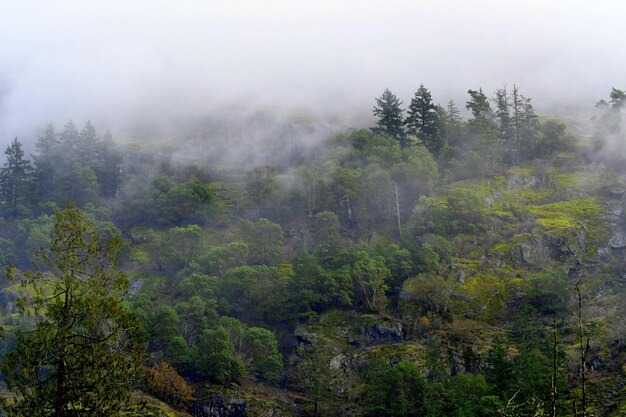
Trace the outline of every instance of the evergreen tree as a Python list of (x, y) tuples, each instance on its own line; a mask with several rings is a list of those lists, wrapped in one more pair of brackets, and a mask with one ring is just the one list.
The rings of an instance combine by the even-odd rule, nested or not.
[(32, 166), (29, 160), (25, 160), (21, 142), (16, 137), (7, 148), (5, 152), (7, 159), (4, 166), (0, 171), (0, 203), (2, 207), (4, 215), (13, 219), (17, 218), (21, 209), (25, 208), (28, 202), (32, 197), (35, 189), (34, 174)]
[(452, 146), (458, 145), (462, 135), (462, 121), (459, 110), (455, 105), (454, 101), (450, 100), (445, 108), (441, 108), (438, 110), (440, 114), (439, 118), (441, 134), (443, 143)]
[(513, 142), (513, 135), (510, 110), (510, 98), (506, 86), (497, 90), (496, 89), (494, 101), (496, 105), (496, 109), (495, 118), (498, 138), (502, 144), (504, 144), (506, 150), (509, 156), (509, 160), (512, 161), (512, 156), (515, 151), (515, 145)]
[(43, 201), (51, 200), (53, 198), (55, 189), (56, 165), (61, 157), (59, 137), (53, 125), (49, 123), (43, 135), (39, 137), (35, 146), (39, 154), (33, 156), (36, 168), (35, 173), (37, 181), (39, 185), (39, 199)]
[(74, 124), (72, 120), (69, 120), (64, 127), (64, 130), (60, 133), (59, 138), (59, 142), (62, 148), (63, 152), (63, 156), (67, 158), (74, 158), (78, 155), (80, 135)]
[(538, 118), (535, 113), (530, 99), (521, 94), (518, 87), (514, 85), (511, 101), (512, 113), (511, 117), (512, 135), (511, 141), (512, 145), (511, 161), (515, 162), (521, 157), (531, 158), (535, 156), (537, 145), (539, 130)]
[(468, 93), (471, 99), (466, 103), (466, 108), (472, 112), (473, 120), (479, 123), (484, 124), (484, 123), (489, 124), (491, 123), (493, 116), (492, 110), (487, 97), (483, 92), (481, 87), (478, 91), (469, 89)]
[(469, 149), (471, 155), (478, 160), (481, 166), (482, 176), (489, 175), (494, 165), (499, 158), (501, 147), (499, 146), (498, 139), (494, 130), (493, 121), (494, 117), (488, 98), (480, 88), (478, 91), (469, 89), (468, 92), (471, 98), (466, 104), (466, 108), (472, 112), (472, 119), (468, 120), (469, 143), (473, 147)]
[(76, 142), (77, 152), (77, 157), (83, 162), (91, 166), (100, 158), (100, 146), (96, 131), (91, 121), (87, 121), (84, 127), (79, 134), (77, 144)]
[[(66, 417), (78, 415), (95, 416), (118, 416), (127, 403), (140, 361), (139, 349), (136, 340), (136, 324), (129, 309), (123, 303), (129, 285), (126, 275), (116, 269), (116, 261), (121, 245), (121, 239), (116, 237), (104, 244), (95, 231), (95, 225), (83, 211), (71, 206), (56, 214), (50, 249), (40, 253), (36, 272), (26, 272), (23, 283), (34, 296), (22, 298), (18, 304), (24, 314), (46, 314), (30, 332), (18, 333), (16, 350), (2, 360), (1, 368), (8, 386), (16, 395), (9, 414), (19, 416), (43, 416)], [(18, 280), (20, 276), (14, 268), (8, 274), (11, 279)]]
[(401, 108), (402, 102), (390, 91), (386, 89), (380, 98), (376, 98), (376, 105), (373, 110), (373, 115), (378, 118), (376, 123), (376, 127), (372, 129), (373, 133), (380, 135), (387, 135), (399, 141), (402, 147), (406, 147), (408, 144), (403, 127), (403, 109)]
[(113, 141), (111, 134), (107, 131), (98, 145), (98, 152), (96, 156), (98, 158), (95, 164), (94, 170), (97, 175), (100, 193), (104, 197), (115, 197), (122, 182), (122, 167), (123, 157), (121, 152)]
[(610, 99), (611, 107), (615, 109), (620, 109), (623, 107), (624, 103), (626, 100), (626, 94), (623, 90), (617, 89), (614, 86), (610, 94)]
[(442, 145), (439, 133), (439, 116), (437, 110), (437, 106), (433, 103), (430, 91), (421, 84), (410, 104), (408, 108), (408, 114), (405, 123), (408, 128), (408, 133), (418, 136), (422, 142), (433, 154), (437, 154)]
[(447, 120), (449, 124), (461, 123), (459, 122), (461, 121), (460, 112), (453, 100), (450, 100), (447, 105), (446, 108)]

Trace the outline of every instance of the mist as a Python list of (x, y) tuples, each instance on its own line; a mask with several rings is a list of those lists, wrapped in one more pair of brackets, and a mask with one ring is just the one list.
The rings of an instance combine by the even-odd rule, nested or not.
[(626, 55), (620, 53), (621, 42), (626, 36), (623, 20), (626, 4), (616, 1), (393, 1), (295, 2), (281, 1), (177, 2), (173, 1), (91, 2), (62, 0), (57, 2), (3, 1), (0, 29), (0, 141), (3, 147), (16, 135), (28, 145), (49, 121), (60, 125), (71, 118), (80, 126), (89, 118), (101, 129), (110, 129), (118, 140), (137, 136), (169, 138), (185, 120), (262, 111), (278, 118), (310, 118), (353, 127), (367, 126), (375, 97), (388, 87), (407, 103), (419, 84), (424, 82), (438, 102), (454, 101), (463, 109), (468, 88), (482, 87), (488, 94), (505, 84), (517, 83), (540, 111), (551, 112), (557, 107), (591, 106), (609, 93), (611, 88), (626, 86)]

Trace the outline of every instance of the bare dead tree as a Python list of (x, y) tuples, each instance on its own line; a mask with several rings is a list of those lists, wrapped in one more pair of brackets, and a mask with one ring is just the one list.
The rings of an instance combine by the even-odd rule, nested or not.
[(578, 320), (578, 324), (580, 355), (581, 381), (581, 389), (582, 393), (581, 404), (581, 417), (586, 417), (587, 400), (586, 383), (586, 364), (590, 346), (588, 337), (585, 342), (583, 329), (582, 308), (582, 298), (580, 286), (580, 279), (575, 285), (578, 303), (577, 310)]

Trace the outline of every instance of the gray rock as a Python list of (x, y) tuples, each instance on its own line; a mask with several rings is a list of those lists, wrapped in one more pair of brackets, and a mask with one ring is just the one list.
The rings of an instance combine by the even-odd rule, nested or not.
[(361, 346), (371, 346), (389, 343), (396, 343), (404, 341), (404, 336), (401, 323), (396, 323), (391, 326), (379, 325), (381, 324), (358, 328), (352, 328), (353, 332), (361, 336), (359, 339)]
[(623, 231), (619, 230), (614, 232), (610, 240), (609, 241), (609, 247), (614, 250), (625, 249), (626, 247), (626, 233)]
[(533, 176), (511, 175), (506, 178), (506, 186), (508, 190), (520, 189), (525, 188), (533, 187), (537, 185), (538, 181), (537, 177)]
[(247, 417), (247, 402), (243, 400), (234, 398), (227, 397), (215, 394), (212, 394), (204, 398), (197, 400), (194, 404), (192, 411), (193, 417)]
[(317, 341), (318, 336), (314, 333), (305, 331), (302, 327), (297, 327), (294, 332), (294, 334), (297, 340), (299, 345), (306, 345), (304, 346), (316, 344), (314, 343)]

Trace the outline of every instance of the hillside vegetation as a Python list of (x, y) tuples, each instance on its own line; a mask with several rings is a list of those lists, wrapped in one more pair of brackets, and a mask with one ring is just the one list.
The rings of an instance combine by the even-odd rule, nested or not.
[[(124, 311), (133, 313), (144, 354), (133, 386), (138, 390), (126, 403), (126, 415), (261, 416), (568, 416), (622, 416), (626, 411), (626, 328), (623, 321), (626, 302), (626, 192), (621, 118), (624, 92), (613, 88), (609, 102), (598, 103), (595, 120), (576, 123), (541, 117), (518, 88), (497, 90), (491, 99), (480, 90), (468, 90), (469, 118), (462, 118), (455, 104), (435, 105), (427, 88), (421, 85), (406, 110), (390, 90), (375, 101), (375, 127), (338, 133), (315, 122), (274, 122), (267, 115), (255, 115), (245, 126), (262, 126), (269, 137), (244, 148), (250, 127), (238, 128), (212, 121), (182, 131), (176, 145), (137, 139), (116, 143), (109, 134), (100, 136), (90, 122), (80, 131), (69, 121), (59, 133), (51, 125), (39, 138), (32, 158), (26, 157), (17, 138), (6, 151), (7, 161), (0, 173), (0, 267), (14, 271), (2, 283), (0, 310), (5, 335), (0, 354), (9, 358), (47, 313), (34, 302), (58, 287), (34, 287), (16, 270), (29, 271), (39, 249), (55, 251), (51, 236), (71, 200), (103, 241), (122, 238), (119, 268), (129, 279), (128, 291), (120, 298)], [(43, 265), (42, 276), (55, 273)], [(17, 398), (8, 396), (7, 411)]]

